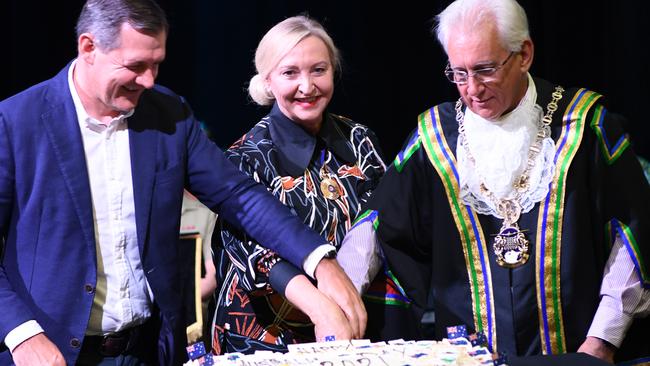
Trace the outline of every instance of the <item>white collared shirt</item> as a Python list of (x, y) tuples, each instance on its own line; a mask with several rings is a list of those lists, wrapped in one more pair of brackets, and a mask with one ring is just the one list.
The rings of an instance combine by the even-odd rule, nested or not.
[(99, 335), (118, 331), (144, 322), (150, 315), (151, 299), (141, 262), (137, 237), (127, 117), (132, 115), (133, 111), (119, 116), (104, 124), (88, 115), (79, 98), (73, 82), (74, 62), (70, 68), (68, 80), (80, 127), (86, 160), (93, 206), (93, 217), (97, 256), (97, 285), (89, 323), (86, 333), (90, 335)]

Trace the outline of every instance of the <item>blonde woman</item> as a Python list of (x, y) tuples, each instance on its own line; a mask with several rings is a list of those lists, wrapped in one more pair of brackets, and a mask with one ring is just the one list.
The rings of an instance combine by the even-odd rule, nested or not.
[[(269, 30), (260, 42), (255, 55), (256, 74), (250, 81), (249, 94), (257, 104), (272, 106), (271, 111), (225, 153), (239, 169), (262, 184), (309, 226), (337, 248), (386, 169), (374, 135), (367, 127), (326, 111), (334, 90), (334, 76), (339, 67), (338, 51), (330, 37), (319, 23), (304, 16), (296, 16), (282, 21)], [(250, 352), (260, 349), (283, 351), (288, 344), (318, 340), (356, 338), (364, 336), (365, 320), (362, 325), (351, 324), (339, 307), (320, 291), (327, 283), (312, 284), (309, 276), (226, 223), (220, 223), (220, 235), (215, 235), (213, 241), (219, 288), (216, 293), (216, 311), (213, 321), (213, 347), (215, 353)]]

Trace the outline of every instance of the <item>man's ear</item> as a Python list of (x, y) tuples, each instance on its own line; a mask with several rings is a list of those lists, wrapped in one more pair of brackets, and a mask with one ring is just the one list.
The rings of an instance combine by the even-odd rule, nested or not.
[(528, 39), (523, 41), (522, 47), (520, 51), (521, 58), (521, 62), (520, 67), (523, 72), (528, 72), (532, 64), (534, 56), (534, 45), (532, 40)]
[(78, 43), (78, 58), (90, 64), (94, 63), (95, 54), (98, 49), (93, 36), (89, 33), (84, 33), (79, 36)]

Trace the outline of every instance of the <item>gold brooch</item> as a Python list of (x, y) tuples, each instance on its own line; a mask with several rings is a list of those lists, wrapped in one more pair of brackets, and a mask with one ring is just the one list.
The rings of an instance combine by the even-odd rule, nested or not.
[(333, 179), (329, 178), (323, 178), (320, 184), (320, 188), (322, 193), (324, 197), (330, 200), (337, 200), (340, 196), (340, 187), (337, 181)]

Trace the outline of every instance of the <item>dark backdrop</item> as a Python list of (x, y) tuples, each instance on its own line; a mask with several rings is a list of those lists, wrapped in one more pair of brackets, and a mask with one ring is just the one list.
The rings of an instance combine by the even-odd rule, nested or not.
[[(365, 124), (375, 130), (388, 157), (392, 158), (409, 132), (416, 126), (416, 115), (433, 104), (457, 98), (456, 90), (441, 74), (447, 60), (430, 31), (433, 15), (441, 11), (450, 1), (407, 1), (393, 2), (338, 0), (311, 2), (285, 0), (253, 1), (183, 0), (159, 0), (167, 12), (171, 26), (167, 61), (163, 64), (158, 81), (188, 98), (200, 120), (204, 122), (216, 142), (224, 148), (249, 128), (268, 110), (251, 104), (244, 89), (254, 70), (252, 60), (257, 43), (268, 27), (289, 16), (306, 12), (324, 24), (342, 52), (344, 71), (337, 84), (331, 110)], [(650, 135), (645, 108), (650, 101), (647, 48), (648, 44), (646, 33), (648, 9), (646, 1), (594, 0), (556, 1), (520, 0), (528, 14), (536, 51), (532, 74), (569, 86), (583, 86), (605, 94), (610, 109), (629, 117), (628, 130), (640, 154), (650, 158)], [(76, 55), (74, 25), (83, 1), (0, 0), (0, 31), (5, 42), (0, 59), (3, 72), (0, 85), (0, 100), (54, 74)]]

